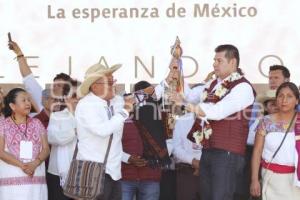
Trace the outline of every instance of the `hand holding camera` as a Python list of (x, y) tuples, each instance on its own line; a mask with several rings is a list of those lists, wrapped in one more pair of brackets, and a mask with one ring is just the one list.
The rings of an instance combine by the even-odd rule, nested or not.
[(125, 96), (124, 94), (124, 109), (126, 109), (129, 113), (133, 111), (134, 106), (135, 102), (135, 98), (134, 95), (130, 94), (126, 94)]
[(14, 53), (18, 56), (23, 55), (23, 54), (20, 48), (16, 42), (12, 41), (11, 35), (12, 34), (8, 33), (8, 46), (10, 50), (14, 51)]

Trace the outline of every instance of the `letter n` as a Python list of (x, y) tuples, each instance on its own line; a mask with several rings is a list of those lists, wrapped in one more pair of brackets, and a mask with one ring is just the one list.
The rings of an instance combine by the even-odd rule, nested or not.
[(154, 56), (152, 56), (151, 69), (151, 71), (149, 71), (145, 64), (142, 61), (138, 56), (135, 56), (135, 78), (137, 78), (137, 68), (139, 63), (145, 70), (148, 75), (152, 78), (154, 78)]

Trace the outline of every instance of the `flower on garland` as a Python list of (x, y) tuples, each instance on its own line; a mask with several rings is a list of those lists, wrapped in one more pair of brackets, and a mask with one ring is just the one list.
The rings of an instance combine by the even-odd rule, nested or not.
[(205, 88), (205, 89), (202, 95), (202, 101), (204, 102), (208, 97), (214, 100), (212, 101), (215, 103), (216, 103), (221, 100), (223, 96), (225, 96), (229, 90), (230, 83), (240, 79), (243, 77), (239, 72), (234, 72), (225, 79), (222, 82), (216, 89), (214, 92), (215, 93), (208, 93), (208, 88)]
[[(229, 90), (231, 83), (240, 79), (243, 77), (239, 72), (233, 72), (233, 73), (223, 80), (221, 84), (212, 92), (209, 91), (209, 88), (205, 88), (205, 89), (202, 94), (202, 101), (205, 102), (208, 98), (211, 100), (210, 102), (216, 103), (222, 99), (229, 91)], [(202, 119), (201, 121), (201, 125), (199, 127), (197, 131), (192, 132), (192, 136), (197, 144), (201, 144), (204, 139), (208, 140), (212, 134), (212, 130), (211, 126), (207, 120), (206, 119)], [(210, 85), (214, 80), (209, 83), (208, 85)]]
[(206, 100), (208, 96), (208, 92), (206, 87), (204, 91), (202, 94), (202, 99), (205, 100)]
[(228, 91), (229, 90), (225, 87), (220, 87), (216, 89), (215, 94), (218, 98), (219, 99), (225, 95)]
[(209, 123), (207, 122), (201, 127), (203, 127), (202, 130), (198, 130), (193, 133), (193, 137), (195, 140), (196, 144), (200, 145), (203, 140), (204, 139), (208, 140), (209, 138), (212, 134), (212, 129)]

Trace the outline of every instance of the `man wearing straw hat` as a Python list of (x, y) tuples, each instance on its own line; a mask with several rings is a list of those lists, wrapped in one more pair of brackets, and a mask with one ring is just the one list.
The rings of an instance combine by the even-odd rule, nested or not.
[(115, 81), (113, 78), (113, 73), (122, 66), (120, 65), (115, 65), (109, 68), (106, 67), (98, 63), (90, 67), (86, 72), (84, 80), (78, 90), (78, 95), (83, 97), (78, 104), (75, 112), (75, 116), (77, 123), (78, 149), (77, 159), (99, 162), (103, 162), (108, 145), (110, 136), (113, 135), (111, 146), (108, 156), (106, 167), (106, 173), (104, 187), (104, 194), (102, 200), (121, 200), (121, 185), (119, 181), (121, 177), (121, 173), (122, 145), (121, 141), (123, 129), (124, 121), (128, 118), (129, 114), (133, 107), (134, 99), (131, 97), (123, 98), (115, 95)]

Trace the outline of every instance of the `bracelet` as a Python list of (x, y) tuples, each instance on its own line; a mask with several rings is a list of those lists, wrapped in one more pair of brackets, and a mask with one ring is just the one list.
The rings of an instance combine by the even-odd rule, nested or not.
[(22, 54), (18, 55), (13, 59), (17, 59), (17, 60), (22, 57), (24, 57), (24, 55)]

